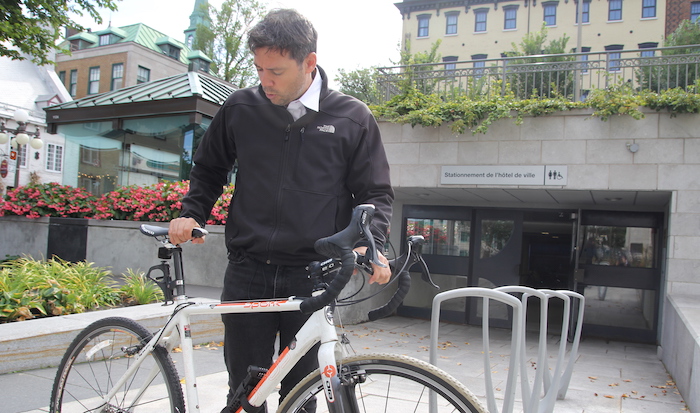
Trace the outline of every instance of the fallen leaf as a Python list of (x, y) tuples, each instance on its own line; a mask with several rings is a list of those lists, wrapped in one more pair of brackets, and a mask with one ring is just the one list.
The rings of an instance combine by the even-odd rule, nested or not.
[(605, 398), (614, 399), (615, 397), (611, 395), (604, 395)]

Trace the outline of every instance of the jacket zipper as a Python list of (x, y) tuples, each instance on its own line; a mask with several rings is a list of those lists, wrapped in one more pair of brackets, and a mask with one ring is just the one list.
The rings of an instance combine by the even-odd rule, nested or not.
[(284, 144), (281, 167), (278, 180), (275, 215), (274, 228), (272, 233), (269, 238), (267, 247), (268, 255), (267, 264), (271, 264), (272, 252), (272, 245), (278, 231), (281, 213), (281, 204), (280, 199), (282, 196), (282, 185), (286, 168), (289, 146), (288, 142), (289, 142), (291, 130), (291, 124), (288, 124), (285, 130)]

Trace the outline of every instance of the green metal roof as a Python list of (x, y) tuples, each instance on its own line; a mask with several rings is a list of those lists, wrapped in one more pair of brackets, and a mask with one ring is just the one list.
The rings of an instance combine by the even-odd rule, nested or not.
[(48, 110), (61, 109), (68, 109), (105, 106), (143, 102), (151, 102), (198, 96), (217, 105), (222, 105), (229, 96), (236, 88), (232, 85), (219, 79), (197, 72), (188, 72), (169, 77), (113, 91), (91, 96), (57, 105), (51, 106)]
[[(136, 43), (160, 54), (164, 53), (159, 45), (166, 43), (180, 48), (179, 60), (184, 64), (190, 64), (188, 57), (192, 50), (183, 43), (156, 30), (141, 23), (116, 28), (110, 28), (97, 32), (97, 34), (113, 33), (123, 38), (113, 44), (132, 42)], [(87, 49), (99, 47), (98, 37), (95, 33), (84, 32), (71, 36), (66, 40), (82, 39), (92, 43)]]

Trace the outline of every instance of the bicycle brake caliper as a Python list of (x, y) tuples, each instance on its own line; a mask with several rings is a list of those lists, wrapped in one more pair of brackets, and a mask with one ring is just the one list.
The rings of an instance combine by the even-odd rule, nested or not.
[(353, 366), (343, 365), (341, 369), (340, 379), (343, 386), (354, 386), (357, 384), (361, 384), (365, 382), (367, 377), (365, 371), (358, 368), (358, 366)]

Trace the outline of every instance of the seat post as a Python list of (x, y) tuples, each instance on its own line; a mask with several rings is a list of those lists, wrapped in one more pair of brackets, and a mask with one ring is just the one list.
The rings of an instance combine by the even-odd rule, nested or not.
[(183, 265), (182, 258), (182, 248), (178, 246), (172, 250), (172, 255), (174, 270), (174, 287), (176, 294), (176, 301), (180, 299), (186, 299), (185, 286), (185, 278)]

